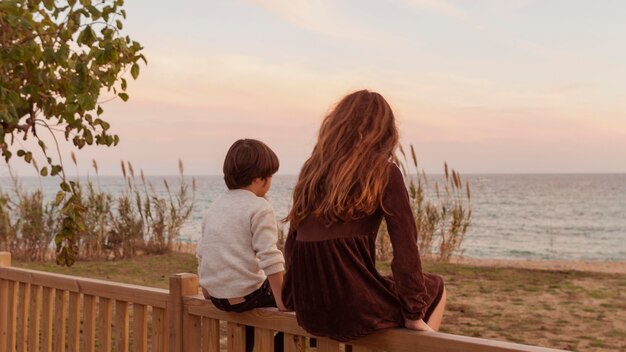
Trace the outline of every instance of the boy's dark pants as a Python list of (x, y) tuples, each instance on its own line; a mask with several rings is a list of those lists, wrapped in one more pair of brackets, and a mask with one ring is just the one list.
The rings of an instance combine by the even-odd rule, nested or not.
[[(216, 307), (221, 310), (231, 312), (244, 312), (255, 308), (270, 307), (277, 307), (277, 306), (268, 281), (266, 280), (260, 288), (248, 295), (244, 296), (245, 301), (237, 304), (231, 305), (227, 299), (222, 299), (211, 297), (209, 298)], [(254, 345), (254, 328), (246, 325), (246, 352), (252, 352)], [(283, 333), (279, 331), (274, 338), (274, 352), (283, 352), (284, 348)]]

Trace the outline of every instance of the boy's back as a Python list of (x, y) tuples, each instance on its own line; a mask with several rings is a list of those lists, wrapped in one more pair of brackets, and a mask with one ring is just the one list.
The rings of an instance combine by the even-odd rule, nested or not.
[(205, 288), (212, 297), (223, 298), (242, 297), (258, 289), (269, 275), (284, 271), (284, 259), (281, 252), (276, 248), (277, 232), (275, 214), (270, 204), (264, 199), (245, 189), (232, 189), (225, 192), (217, 199), (213, 203), (205, 215), (202, 224), (202, 238), (197, 249), (199, 268), (200, 285)]

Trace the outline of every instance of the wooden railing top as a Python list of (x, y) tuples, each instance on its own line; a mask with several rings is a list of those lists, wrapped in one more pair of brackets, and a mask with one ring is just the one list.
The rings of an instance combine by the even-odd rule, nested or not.
[(148, 287), (80, 277), (59, 274), (12, 267), (4, 267), (0, 266), (0, 278), (3, 279), (58, 289), (73, 292), (147, 305), (159, 308), (166, 308), (166, 304), (169, 296), (169, 290)]
[[(350, 342), (351, 345), (380, 350), (393, 351), (466, 352), (556, 352), (561, 350), (471, 337), (440, 333), (418, 332), (400, 328), (381, 331)], [(281, 312), (274, 308), (261, 308), (243, 313), (229, 313), (218, 309), (200, 295), (183, 297), (184, 304), (189, 314), (243, 324), (271, 330), (282, 331), (289, 334), (313, 337), (298, 325), (293, 312)]]

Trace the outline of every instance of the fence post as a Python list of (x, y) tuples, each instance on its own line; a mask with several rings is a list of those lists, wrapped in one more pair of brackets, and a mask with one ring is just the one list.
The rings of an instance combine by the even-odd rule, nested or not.
[(183, 352), (183, 321), (184, 315), (183, 296), (197, 295), (199, 290), (198, 275), (187, 273), (181, 273), (170, 276), (169, 289), (169, 297), (167, 309), (169, 340), (169, 351), (174, 352)]
[[(3, 350), (6, 346), (7, 342), (8, 330), (8, 321), (9, 317), (8, 310), (8, 299), (9, 293), (8, 280), (0, 280), (0, 312), (2, 312), (0, 315), (0, 350)], [(10, 252), (0, 252), (0, 267), (11, 267), (11, 256)]]

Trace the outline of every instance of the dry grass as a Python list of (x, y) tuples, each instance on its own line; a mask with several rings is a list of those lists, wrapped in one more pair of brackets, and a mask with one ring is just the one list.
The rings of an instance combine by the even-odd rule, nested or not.
[[(410, 148), (412, 168), (403, 147), (399, 146), (400, 157), (395, 160), (400, 167), (407, 182), (407, 188), (418, 234), (418, 242), (421, 254), (432, 256), (440, 261), (448, 262), (454, 254), (461, 254), (464, 238), (472, 219), (470, 182), (463, 183), (459, 172), (453, 169), (449, 169), (448, 164), (444, 162), (444, 179), (441, 185), (437, 182), (429, 186), (429, 181), (424, 170), (420, 170), (414, 148), (411, 144)], [(392, 250), (386, 226), (383, 222), (380, 229), (377, 240), (377, 258), (381, 260), (389, 260), (392, 256)]]
[[(121, 167), (125, 186), (121, 192), (115, 194), (101, 190), (98, 173), (98, 166), (95, 159), (92, 164), (96, 175), (95, 181), (89, 179), (85, 182), (75, 182), (75, 204), (80, 210), (80, 225), (75, 234), (76, 249), (80, 260), (129, 258), (141, 252), (162, 253), (173, 250), (185, 221), (189, 218), (194, 204), (196, 186), (194, 178), (189, 185), (185, 178), (183, 164), (179, 160), (179, 181), (175, 188), (163, 179), (165, 192), (159, 193), (144, 176), (143, 171), (136, 177), (132, 163), (121, 161)], [(53, 259), (52, 240), (65, 219), (62, 209), (64, 196), (63, 192), (59, 192), (56, 199), (44, 199), (42, 189), (26, 190), (22, 189), (18, 178), (13, 176), (14, 190), (11, 194), (0, 192), (0, 250), (11, 251), (16, 258), (41, 261)], [(76, 157), (72, 153), (72, 159), (78, 171)]]
[(626, 347), (626, 275), (616, 274), (586, 273), (575, 271), (550, 271), (509, 268), (477, 267), (455, 264), (425, 263), (425, 270), (440, 274), (445, 278), (449, 294), (449, 303), (442, 331), (451, 333), (580, 351), (624, 351)]

